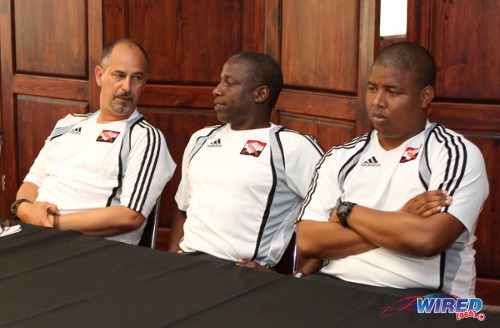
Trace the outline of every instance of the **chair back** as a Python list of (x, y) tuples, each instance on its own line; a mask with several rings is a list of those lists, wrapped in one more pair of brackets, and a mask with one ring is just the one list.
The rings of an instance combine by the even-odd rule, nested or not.
[(292, 274), (295, 269), (296, 261), (296, 237), (294, 232), (288, 246), (279, 262), (278, 262), (274, 268), (277, 272), (283, 274), (288, 275)]
[(153, 249), (155, 248), (157, 234), (159, 217), (160, 199), (159, 197), (156, 203), (148, 217), (141, 239), (138, 245), (140, 246), (147, 247)]

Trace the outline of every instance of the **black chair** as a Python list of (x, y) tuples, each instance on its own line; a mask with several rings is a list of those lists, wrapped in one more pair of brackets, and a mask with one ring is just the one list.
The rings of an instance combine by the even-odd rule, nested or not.
[(297, 264), (296, 261), (296, 237), (294, 232), (288, 246), (279, 262), (278, 262), (274, 268), (277, 272), (282, 274), (289, 275), (293, 273)]
[(159, 217), (160, 199), (158, 199), (156, 203), (148, 217), (141, 239), (138, 245), (140, 246), (147, 247), (153, 249), (155, 248), (157, 234)]

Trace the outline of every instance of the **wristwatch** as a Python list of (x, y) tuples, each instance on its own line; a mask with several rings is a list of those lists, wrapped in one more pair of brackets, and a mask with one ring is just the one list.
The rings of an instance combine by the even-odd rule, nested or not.
[(343, 227), (348, 227), (347, 218), (351, 212), (354, 205), (356, 205), (355, 203), (349, 202), (345, 201), (347, 202), (343, 202), (338, 205), (336, 210), (336, 214), (340, 222)]
[(14, 219), (19, 219), (19, 217), (17, 215), (17, 208), (19, 205), (20, 204), (24, 202), (29, 202), (31, 205), (32, 203), (30, 200), (26, 199), (22, 198), (24, 199), (19, 199), (12, 203), (11, 208), (10, 206), (10, 211)]

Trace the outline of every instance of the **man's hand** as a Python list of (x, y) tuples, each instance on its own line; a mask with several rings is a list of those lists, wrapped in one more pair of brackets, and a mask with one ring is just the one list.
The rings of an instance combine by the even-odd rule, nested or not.
[(409, 200), (403, 207), (401, 211), (414, 214), (422, 217), (426, 218), (440, 212), (443, 207), (450, 205), (452, 201), (452, 197), (447, 194), (449, 193), (445, 190), (434, 190), (425, 192)]
[(261, 271), (272, 272), (277, 272), (272, 269), (268, 268), (267, 268), (255, 262), (243, 259), (239, 259), (236, 261), (236, 265), (241, 266), (243, 266)]
[(20, 219), (24, 222), (29, 224), (48, 227), (52, 227), (53, 223), (51, 219), (53, 219), (53, 215), (59, 214), (58, 210), (57, 205), (51, 203), (45, 202), (36, 202), (32, 204), (25, 202), (19, 205), (17, 209), (17, 214)]

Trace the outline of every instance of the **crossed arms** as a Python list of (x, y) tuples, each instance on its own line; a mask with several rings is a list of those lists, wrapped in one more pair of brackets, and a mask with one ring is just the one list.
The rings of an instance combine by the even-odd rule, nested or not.
[(398, 212), (387, 212), (372, 209), (358, 205), (354, 206), (348, 218), (349, 227), (343, 227), (337, 219), (335, 209), (332, 213), (328, 222), (323, 222), (303, 220), (297, 224), (297, 246), (300, 253), (307, 258), (336, 259), (362, 253), (378, 247), (383, 247), (409, 256), (430, 257), (440, 253), (454, 242), (465, 229), (464, 225), (452, 215), (441, 211), (441, 206), (449, 205), (451, 199), (444, 191), (437, 190), (424, 193), (412, 199)]

